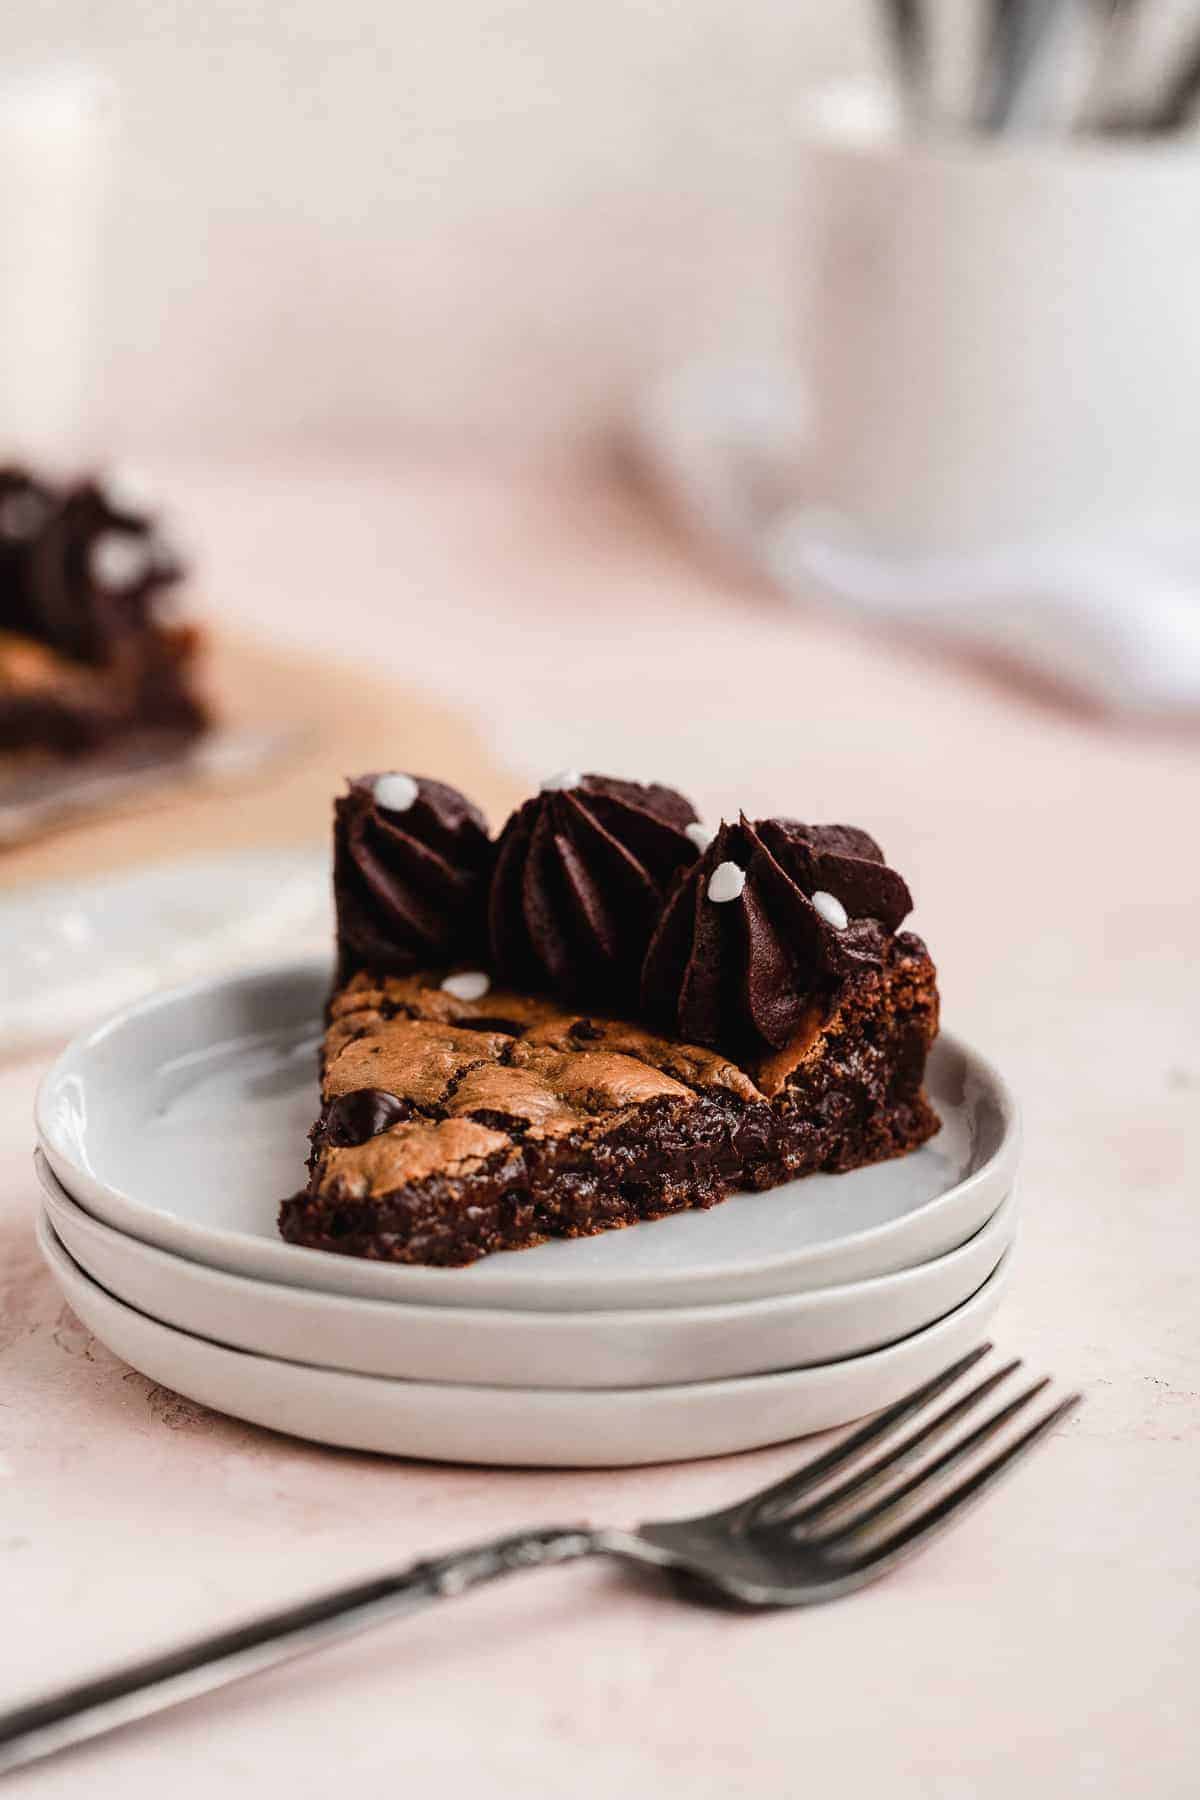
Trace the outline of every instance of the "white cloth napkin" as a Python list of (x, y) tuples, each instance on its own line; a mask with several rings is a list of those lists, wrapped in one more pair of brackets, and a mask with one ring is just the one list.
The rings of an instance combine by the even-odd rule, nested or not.
[(691, 370), (652, 393), (634, 426), (638, 458), (692, 528), (748, 563), (785, 593), (810, 603), (817, 597), (860, 619), (921, 634), (971, 653), (1027, 666), (1038, 677), (1113, 713), (1152, 719), (1200, 714), (1200, 502), (1195, 535), (1081, 535), (1048, 542), (999, 546), (977, 554), (906, 555), (871, 542), (852, 521), (806, 506), (806, 423), (802, 388), (786, 368), (733, 366)]
[(898, 624), (973, 652), (1027, 665), (1043, 680), (1048, 679), (1111, 712), (1148, 717), (1200, 712), (1200, 542), (1175, 548), (1111, 539), (1008, 547), (975, 556), (888, 557), (797, 511), (778, 518), (760, 545), (764, 563), (783, 587), (796, 592), (820, 591), (862, 617)]

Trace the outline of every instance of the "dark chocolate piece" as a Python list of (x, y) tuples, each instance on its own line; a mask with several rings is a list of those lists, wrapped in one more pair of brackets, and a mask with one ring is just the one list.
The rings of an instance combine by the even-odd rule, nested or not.
[(362, 1144), (413, 1113), (411, 1104), (398, 1096), (377, 1088), (363, 1088), (340, 1096), (328, 1107), (321, 1130), (323, 1141), (331, 1146), (346, 1147)]

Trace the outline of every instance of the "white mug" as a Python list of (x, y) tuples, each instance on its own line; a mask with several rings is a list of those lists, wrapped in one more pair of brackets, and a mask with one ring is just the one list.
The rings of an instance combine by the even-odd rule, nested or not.
[(971, 551), (1087, 538), (1097, 532), (1166, 537), (1200, 526), (1200, 154), (1193, 143), (968, 137), (907, 138), (854, 97), (830, 95), (803, 108), (797, 150), (796, 266), (798, 359), (807, 401), (804, 483), (809, 504), (847, 520), (868, 542), (911, 553)]

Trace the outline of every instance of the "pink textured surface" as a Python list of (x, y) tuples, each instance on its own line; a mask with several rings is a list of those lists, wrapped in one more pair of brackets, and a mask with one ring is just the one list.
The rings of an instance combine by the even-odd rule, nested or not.
[[(1200, 1403), (1195, 1288), (1200, 999), (1196, 744), (1116, 736), (915, 654), (886, 652), (829, 624), (774, 610), (692, 567), (618, 496), (548, 481), (429, 469), (415, 473), (176, 471), (173, 481), (214, 571), (213, 607), (266, 632), (373, 658), (485, 712), (499, 754), (529, 777), (569, 763), (678, 781), (713, 815), (736, 804), (867, 824), (909, 878), (943, 977), (946, 1018), (1004, 1066), (1026, 1104), (1025, 1227), (997, 1341), (1087, 1389), (1088, 1403), (1025, 1472), (932, 1552), (876, 1589), (822, 1611), (746, 1619), (681, 1607), (602, 1568), (573, 1568), (486, 1591), (11, 1779), (5, 1795), (329, 1795), (431, 1788), (488, 1796), (787, 1794), (807, 1790), (1006, 1800), (1013, 1794), (1191, 1795), (1200, 1755), (1193, 1694), (1200, 1649)], [(33, 1249), (29, 1103), (39, 1064), (0, 1066), (0, 1654), (5, 1695), (30, 1692), (316, 1588), (475, 1537), (538, 1521), (613, 1521), (699, 1509), (758, 1485), (799, 1459), (795, 1446), (702, 1465), (612, 1474), (540, 1474), (402, 1464), (313, 1448), (213, 1416), (118, 1364), (63, 1308)]]

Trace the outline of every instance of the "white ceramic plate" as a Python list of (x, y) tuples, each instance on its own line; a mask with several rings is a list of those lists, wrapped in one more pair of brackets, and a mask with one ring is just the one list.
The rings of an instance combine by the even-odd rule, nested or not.
[(299, 1290), (229, 1274), (163, 1252), (100, 1224), (70, 1200), (39, 1153), (37, 1163), (51, 1225), (74, 1261), (112, 1295), (160, 1322), (241, 1350), (370, 1375), (511, 1387), (536, 1386), (551, 1369), (557, 1388), (641, 1387), (725, 1378), (828, 1362), (882, 1347), (934, 1322), (970, 1297), (988, 1278), (1013, 1239), (1017, 1197), (1012, 1194), (967, 1245), (919, 1267), (845, 1287), (708, 1307), (577, 1313), (528, 1312), (415, 1306)]
[(815, 1175), (762, 1194), (737, 1195), (719, 1206), (585, 1239), (489, 1257), (464, 1270), (387, 1265), (286, 1245), (276, 1235), (277, 1204), (303, 1185), (307, 1130), (318, 1109), (315, 1054), (329, 970), (323, 963), (302, 963), (243, 976), (204, 981), (138, 1002), (68, 1047), (41, 1084), (36, 1113), (40, 1145), (73, 1200), (115, 1229), (216, 1268), (289, 1285), (431, 1305), (571, 1311), (721, 1303), (845, 1284), (913, 1266), (962, 1245), (982, 1227), (1012, 1187), (1020, 1140), (1015, 1105), (1003, 1082), (985, 1061), (952, 1037), (939, 1039), (929, 1063), (929, 1086), (944, 1125), (937, 1137), (912, 1156), (838, 1176)]
[(67, 1301), (90, 1331), (117, 1355), (151, 1379), (203, 1404), (271, 1429), (336, 1445), (403, 1456), (481, 1464), (599, 1467), (691, 1459), (755, 1448), (847, 1422), (891, 1403), (980, 1342), (1006, 1284), (1010, 1255), (971, 1299), (935, 1324), (886, 1349), (827, 1365), (739, 1379), (645, 1388), (596, 1390), (522, 1389), (393, 1380), (302, 1365), (234, 1350), (158, 1323), (106, 1293), (69, 1258), (43, 1213), (38, 1222), (39, 1245)]
[(0, 941), (5, 947), (5, 981), (0, 997), (0, 1047), (10, 1050), (28, 1043), (62, 1038), (109, 1015), (114, 1009), (169, 983), (257, 966), (284, 944), (291, 958), (329, 942), (333, 921), (327, 851), (279, 849), (182, 857), (88, 879), (42, 884), (0, 895)]

